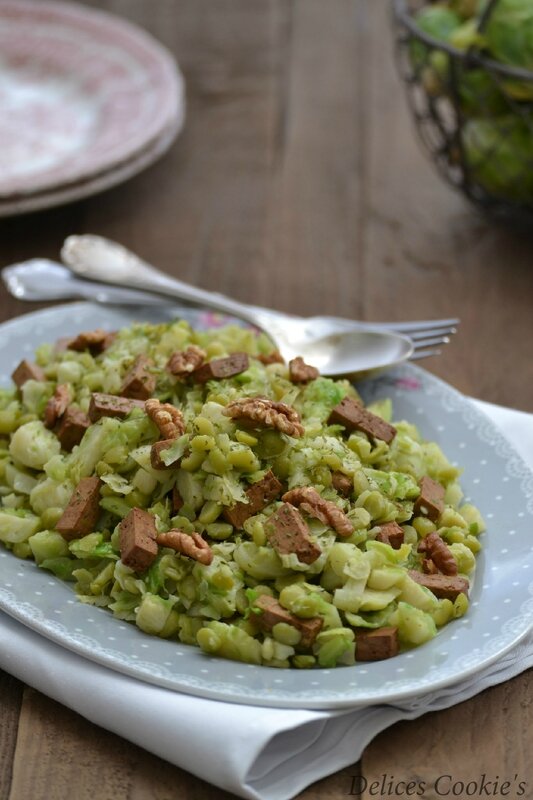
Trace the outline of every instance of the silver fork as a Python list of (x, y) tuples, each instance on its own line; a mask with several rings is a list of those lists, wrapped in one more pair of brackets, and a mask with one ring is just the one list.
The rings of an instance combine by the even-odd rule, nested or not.
[(367, 329), (392, 331), (406, 335), (413, 341), (414, 349), (410, 360), (417, 360), (432, 356), (440, 355), (442, 351), (438, 347), (449, 343), (451, 336), (457, 332), (457, 328), (460, 323), (460, 318), (449, 318), (433, 320), (428, 320), (396, 322), (392, 321), (375, 323), (348, 320), (344, 318), (329, 316), (315, 316), (308, 319), (318, 324), (325, 323), (335, 324), (337, 328), (344, 327), (352, 330), (356, 324), (360, 330)]
[[(247, 319), (250, 307), (219, 294), (204, 290), (167, 275), (141, 259), (122, 245), (100, 236), (86, 235), (70, 235), (65, 241), (61, 250), (61, 259), (77, 277), (121, 286), (125, 285), (165, 295), (169, 293), (183, 300), (236, 315), (242, 319)], [(286, 326), (299, 336), (303, 333), (306, 339), (313, 338), (318, 332), (342, 336), (354, 331), (381, 331), (408, 336), (411, 343), (410, 358), (422, 358), (440, 353), (437, 346), (447, 343), (451, 334), (455, 331), (458, 320), (437, 321), (438, 325), (428, 321), (405, 323), (367, 323), (335, 317), (319, 316), (308, 318), (298, 317), (255, 306), (254, 311), (261, 327), (261, 319), (270, 318), (270, 333), (277, 329), (288, 345)], [(399, 325), (409, 329), (401, 331)]]
[[(63, 265), (48, 259), (32, 259), (25, 262), (5, 267), (2, 272), (2, 278), (8, 292), (17, 299), (29, 302), (35, 302), (77, 299), (85, 299), (104, 304), (147, 306), (156, 305), (161, 306), (166, 300), (159, 294), (123, 286), (116, 286), (78, 277)], [(328, 325), (334, 326), (336, 330), (378, 330), (398, 332), (407, 335), (413, 342), (414, 347), (411, 361), (441, 354), (439, 347), (448, 343), (456, 331), (459, 320), (455, 318), (406, 322), (388, 322), (372, 323), (331, 316), (315, 316), (306, 319), (307, 323), (318, 328)], [(303, 320), (303, 318), (256, 306), (263, 314), (267, 313), (277, 320)], [(167, 298), (168, 305), (175, 305), (175, 301)]]

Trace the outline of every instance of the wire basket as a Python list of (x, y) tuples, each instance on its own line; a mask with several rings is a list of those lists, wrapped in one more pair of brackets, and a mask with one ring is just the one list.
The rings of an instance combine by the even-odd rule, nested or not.
[[(519, 67), (512, 67), (490, 58), (474, 47), (461, 50), (427, 35), (417, 24), (416, 13), (432, 3), (427, 0), (393, 0), (393, 7), (399, 68), (407, 88), (410, 107), (418, 132), (440, 173), (478, 207), (495, 215), (525, 223), (529, 228), (533, 223), (533, 72)], [(478, 32), (482, 35), (499, 1), (490, 0), (477, 25)]]

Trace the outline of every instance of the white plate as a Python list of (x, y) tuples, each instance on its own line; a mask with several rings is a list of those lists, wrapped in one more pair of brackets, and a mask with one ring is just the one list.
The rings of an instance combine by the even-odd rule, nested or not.
[(29, 213), (35, 211), (71, 203), (107, 190), (128, 180), (150, 166), (166, 153), (174, 141), (183, 126), (184, 116), (178, 119), (167, 129), (162, 132), (161, 136), (135, 157), (121, 165), (90, 179), (67, 186), (23, 196), (16, 199), (4, 200), (0, 199), (0, 218)]
[(136, 159), (183, 117), (184, 97), (182, 77), (171, 54), (144, 30), (119, 17), (73, 3), (48, 2), (28, 0), (0, 0), (0, 101), (3, 111), (0, 121), (0, 198), (14, 200), (84, 182)]
[[(530, 628), (533, 621), (533, 475), (495, 426), (464, 397), (444, 383), (411, 364), (360, 386), (367, 400), (388, 396), (393, 398), (396, 417), (416, 422), (426, 438), (440, 442), (449, 458), (465, 467), (463, 486), (468, 497), (481, 509), (488, 523), (468, 615), (448, 625), (430, 643), (386, 661), (327, 670), (282, 670), (233, 662), (204, 655), (198, 648), (147, 636), (133, 625), (122, 623), (105, 610), (77, 603), (71, 588), (29, 561), (20, 561), (9, 552), (0, 549), (0, 608), (21, 622), (59, 644), (108, 667), (158, 685), (201, 696), (255, 705), (309, 708), (340, 708), (372, 703), (389, 703), (447, 686), (483, 668), (508, 651)], [(15, 365), (40, 343), (99, 326), (114, 329), (137, 320), (159, 321), (171, 318), (171, 312), (151, 308), (120, 310), (79, 303), (29, 314), (0, 326), (0, 372), (5, 386)], [(199, 325), (214, 321), (208, 314), (179, 312)]]

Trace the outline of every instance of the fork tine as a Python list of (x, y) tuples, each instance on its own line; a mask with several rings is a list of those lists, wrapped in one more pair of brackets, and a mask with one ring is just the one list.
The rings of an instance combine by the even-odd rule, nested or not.
[(422, 349), (414, 351), (409, 360), (414, 361), (433, 356), (438, 356), (443, 352), (439, 349), (428, 348), (426, 349)]
[(443, 328), (455, 328), (459, 325), (460, 321), (458, 318), (452, 318), (448, 319), (432, 320), (419, 321), (386, 323), (387, 326), (399, 332), (405, 333), (408, 335), (413, 334), (419, 331), (430, 331)]
[(448, 336), (444, 336), (440, 337), (438, 336), (436, 337), (426, 338), (422, 340), (414, 340), (412, 339), (415, 351), (421, 351), (427, 348), (440, 345), (448, 344), (450, 340)]
[(408, 334), (413, 341), (422, 341), (428, 338), (432, 338), (440, 336), (443, 337), (449, 337), (457, 332), (457, 328), (449, 326), (451, 327), (444, 327), (412, 332)]

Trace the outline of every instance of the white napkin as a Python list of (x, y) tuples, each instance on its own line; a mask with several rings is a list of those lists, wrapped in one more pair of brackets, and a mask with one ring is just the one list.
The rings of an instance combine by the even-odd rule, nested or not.
[[(510, 679), (533, 665), (533, 631), (512, 651), (483, 672), (453, 686), (395, 705), (370, 706), (349, 711), (319, 711), (261, 708), (202, 699), (153, 686), (102, 667), (51, 642), (0, 612), (0, 667), (99, 725), (214, 784), (241, 797), (257, 800), (289, 800), (310, 784), (358, 760), (365, 747), (379, 732), (401, 719), (413, 719), (427, 712), (445, 708), (466, 700), (489, 687)], [(501, 427), (525, 460), (533, 466), (533, 416), (480, 402), (479, 406)]]

